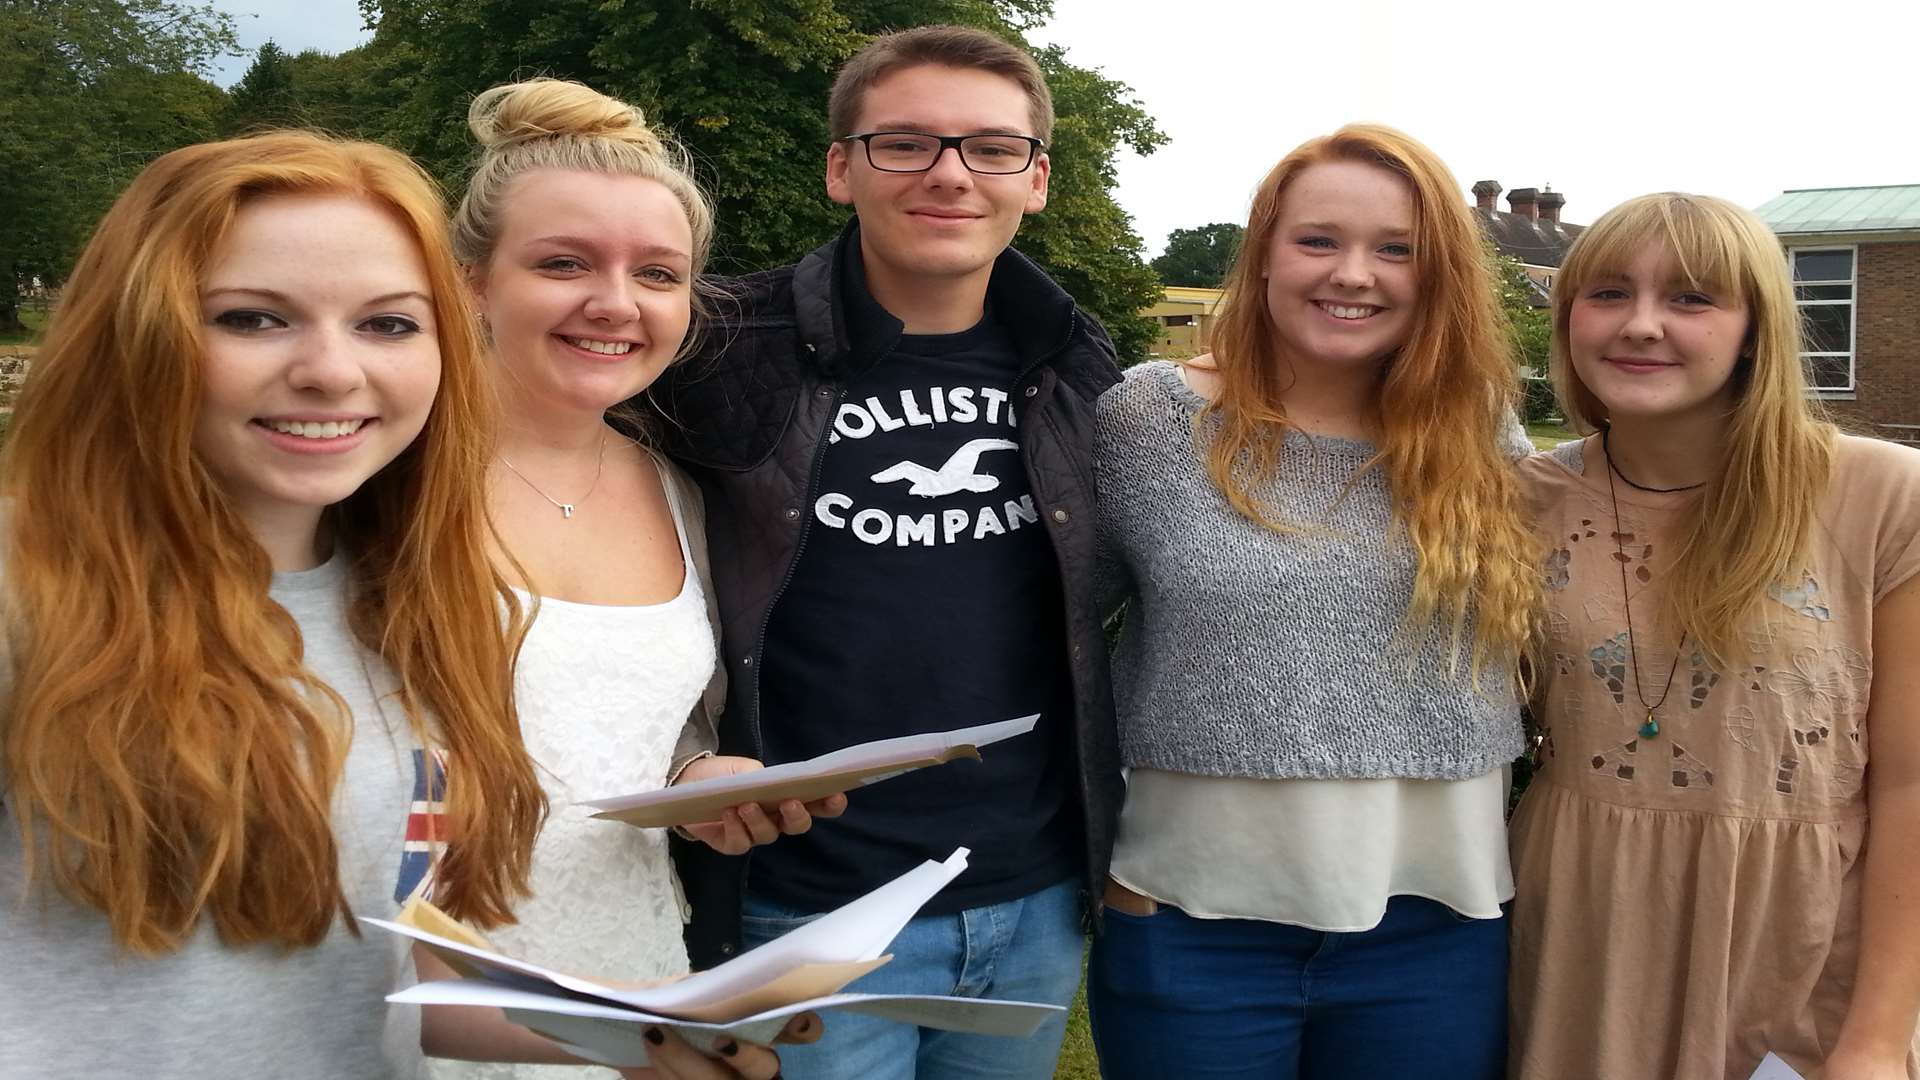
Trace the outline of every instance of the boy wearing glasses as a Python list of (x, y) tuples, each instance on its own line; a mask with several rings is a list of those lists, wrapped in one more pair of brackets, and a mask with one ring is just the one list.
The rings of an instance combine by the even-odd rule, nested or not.
[[(654, 390), (670, 450), (695, 473), (705, 492), (729, 694), (718, 728), (722, 757), (695, 761), (681, 779), (810, 757), (856, 743), (1040, 714), (1034, 731), (985, 750), (985, 761), (934, 768), (852, 793), (844, 817), (812, 822), (797, 804), (728, 822), (734, 843), (678, 846), (693, 913), (688, 945), (699, 968), (781, 935), (928, 859), (971, 848), (969, 870), (934, 899), (892, 944), (893, 959), (850, 990), (979, 995), (1068, 1005), (1079, 981), (1083, 928), (1104, 880), (1121, 795), (1101, 618), (1095, 607), (1091, 440), (1094, 399), (1120, 376), (1101, 327), (1031, 261), (1009, 247), (1023, 216), (1046, 205), (1052, 100), (1033, 57), (986, 32), (929, 26), (877, 38), (843, 67), (830, 96), (826, 191), (856, 214), (840, 236), (794, 265), (733, 281), (700, 355), (672, 368)], [(1052, 1076), (1065, 1015), (1030, 1040), (960, 1035), (837, 1013), (820, 1044), (782, 1049), (784, 1074), (794, 1080)], [(720, 855), (785, 834), (747, 856)]]

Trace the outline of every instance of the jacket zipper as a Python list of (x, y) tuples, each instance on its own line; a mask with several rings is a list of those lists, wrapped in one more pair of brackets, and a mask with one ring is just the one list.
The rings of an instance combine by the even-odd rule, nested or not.
[[(1066, 594), (1063, 574), (1062, 607), (1067, 633), (1069, 679), (1073, 700), (1073, 711), (1071, 736), (1075, 761), (1075, 778), (1083, 819), (1083, 853), (1087, 859), (1087, 877), (1083, 878), (1082, 933), (1092, 933), (1096, 917), (1096, 907), (1100, 904), (1099, 884), (1091, 879), (1094, 861), (1090, 840), (1090, 822), (1084, 820), (1091, 802), (1086, 766), (1082, 753), (1079, 716), (1082, 706), (1078, 670), (1073, 652), (1072, 605)], [(1069, 313), (1069, 328), (1060, 345), (1026, 366), (1016, 379), (1016, 385), (1024, 383), (1033, 372), (1065, 351), (1078, 329), (1078, 309), (1074, 306)], [(1033, 475), (1028, 473), (1029, 487), (1033, 487)], [(1055, 556), (1059, 560), (1059, 545), (1055, 543)]]
[[(776, 606), (790, 585), (811, 530), (811, 515), (808, 510), (818, 485), (833, 420), (845, 398), (845, 387), (839, 386), (834, 389), (834, 399), (828, 414), (827, 430), (817, 441), (806, 487), (802, 493), (799, 508), (802, 515), (801, 531), (779, 587), (769, 601), (749, 659), (752, 667), (752, 708), (749, 727), (754, 759), (764, 761), (764, 745), (761, 728), (761, 673), (765, 639)], [(750, 848), (741, 858), (739, 873), (739, 893), (743, 904), (748, 888), (752, 852)], [(737, 947), (739, 933), (736, 929), (724, 953), (730, 956)]]
[[(774, 610), (790, 584), (810, 534), (812, 516), (807, 511), (817, 489), (824, 460), (824, 452), (829, 440), (827, 434), (823, 434), (816, 444), (806, 486), (801, 495), (799, 510), (802, 515), (800, 534), (780, 585), (768, 603), (751, 656), (753, 660), (753, 709), (750, 729), (756, 759), (762, 758), (764, 750), (761, 728), (761, 664), (759, 659), (764, 653), (764, 643)], [(828, 434), (831, 430), (833, 419), (845, 398), (845, 387), (836, 387), (828, 416)]]

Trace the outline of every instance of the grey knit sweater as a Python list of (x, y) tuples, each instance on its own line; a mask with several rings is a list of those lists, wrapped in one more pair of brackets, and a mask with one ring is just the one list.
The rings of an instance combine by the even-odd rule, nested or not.
[(1134, 368), (1098, 402), (1096, 464), (1102, 543), (1099, 578), (1106, 611), (1130, 601), (1113, 666), (1123, 761), (1126, 765), (1202, 775), (1266, 778), (1464, 778), (1481, 775), (1515, 758), (1523, 747), (1518, 704), (1505, 669), (1483, 669), (1477, 691), (1462, 662), (1456, 671), (1445, 640), (1406, 647), (1397, 633), (1410, 601), (1417, 557), (1402, 527), (1393, 520), (1384, 473), (1374, 469), (1345, 487), (1375, 451), (1368, 443), (1290, 433), (1284, 445), (1279, 476), (1266, 497), (1286, 521), (1309, 526), (1308, 532), (1283, 536), (1236, 514), (1210, 480), (1194, 442), (1194, 418), (1205, 405), (1169, 362), (1151, 362)]

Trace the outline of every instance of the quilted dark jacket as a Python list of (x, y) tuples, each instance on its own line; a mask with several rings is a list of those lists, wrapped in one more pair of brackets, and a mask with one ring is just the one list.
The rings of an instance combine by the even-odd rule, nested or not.
[[(855, 349), (838, 289), (840, 261), (858, 237), (856, 224), (794, 265), (724, 282), (728, 294), (696, 354), (673, 366), (649, 392), (650, 404), (666, 418), (658, 427), (661, 445), (698, 481), (705, 497), (711, 560), (721, 622), (722, 656), (729, 689), (718, 723), (719, 753), (761, 757), (758, 672), (767, 623), (807, 539), (822, 450), (847, 377), (865, 370), (890, 351), (900, 329)], [(1084, 898), (1089, 926), (1096, 920), (1123, 793), (1106, 653), (1093, 593), (1095, 497), (1091, 457), (1095, 398), (1120, 378), (1112, 346), (1098, 323), (1028, 258), (1010, 249), (995, 262), (989, 301), (1015, 340), (1024, 367), (1014, 387), (1025, 470), (1061, 568), (1077, 736), (1073, 741), (1085, 837)], [(741, 903), (749, 857), (725, 857), (676, 837), (674, 855), (694, 913), (686, 937), (695, 968), (709, 967), (738, 954)]]

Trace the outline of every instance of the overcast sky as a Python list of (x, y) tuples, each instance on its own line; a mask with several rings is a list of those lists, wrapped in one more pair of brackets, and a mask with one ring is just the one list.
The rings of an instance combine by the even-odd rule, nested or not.
[[(1563, 220), (1584, 223), (1624, 198), (1654, 190), (1678, 189), (1720, 195), (1752, 207), (1789, 188), (1920, 183), (1920, 49), (1920, 5), (1906, 0), (1612, 0), (1605, 4), (1440, 3), (1435, 0), (1055, 0), (1056, 19), (1031, 37), (1068, 47), (1070, 59), (1129, 85), (1171, 141), (1151, 157), (1124, 156), (1117, 196), (1153, 253), (1171, 229), (1244, 218), (1249, 193), (1264, 172), (1295, 144), (1354, 120), (1379, 121), (1403, 128), (1439, 152), (1465, 188), (1482, 178), (1508, 188), (1550, 186), (1568, 197)], [(218, 6), (240, 15), (241, 43), (253, 48), (270, 37), (288, 51), (348, 49), (366, 38), (354, 0), (217, 0)], [(222, 70), (220, 82), (234, 82), (249, 62), (242, 57)]]

